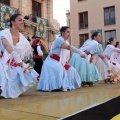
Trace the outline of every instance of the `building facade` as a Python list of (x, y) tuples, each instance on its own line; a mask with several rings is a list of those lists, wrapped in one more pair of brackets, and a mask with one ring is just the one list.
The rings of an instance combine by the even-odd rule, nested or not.
[(67, 26), (71, 27), (70, 26), (70, 10), (66, 10), (66, 18)]
[[(25, 22), (25, 28), (22, 32), (30, 42), (32, 42), (32, 38), (33, 36), (38, 37), (42, 37), (41, 43), (43, 47), (44, 50), (48, 52), (50, 48), (51, 44), (55, 38), (55, 33), (56, 35), (59, 29), (60, 25), (57, 21), (53, 19), (53, 0), (0, 0), (0, 4), (1, 2), (3, 6), (6, 5), (15, 9), (15, 13), (19, 13), (26, 17)], [(38, 21), (40, 22), (38, 27)], [(37, 29), (38, 31), (38, 33), (36, 33)], [(42, 33), (39, 34), (39, 32), (40, 32)], [(2, 11), (2, 10), (0, 11), (1, 13)], [(7, 7), (6, 10), (7, 12)], [(37, 18), (38, 16), (38, 20)], [(43, 34), (42, 32), (43, 30)]]
[(84, 41), (90, 37), (91, 37), (91, 33), (92, 33), (97, 30), (97, 31), (101, 32), (102, 36), (102, 43), (104, 48), (105, 46), (107, 41), (110, 37), (114, 37), (118, 40), (116, 41), (120, 41), (120, 21), (119, 23), (120, 17), (120, 1), (118, 0), (70, 0), (70, 19), (71, 33), (72, 39), (71, 37), (72, 42), (72, 46), (73, 45), (77, 47), (80, 47), (84, 42)]
[[(66, 22), (68, 27), (70, 27), (70, 10), (66, 10)], [(69, 41), (68, 39), (70, 46), (71, 44), (71, 38), (70, 36)]]

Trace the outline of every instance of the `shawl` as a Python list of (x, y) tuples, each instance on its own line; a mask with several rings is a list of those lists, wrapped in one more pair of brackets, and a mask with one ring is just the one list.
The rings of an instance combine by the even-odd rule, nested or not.
[(8, 61), (11, 57), (11, 56), (4, 47), (2, 43), (2, 38), (6, 38), (11, 46), (12, 46), (15, 51), (19, 54), (21, 59), (23, 60), (27, 60), (31, 57), (32, 53), (31, 45), (30, 44), (26, 38), (20, 33), (19, 32), (20, 36), (19, 41), (16, 45), (13, 45), (12, 34), (11, 36), (10, 29), (4, 29), (6, 30), (2, 30), (0, 33), (0, 53), (3, 52), (4, 53), (3, 58), (3, 60), (6, 60), (4, 62)]

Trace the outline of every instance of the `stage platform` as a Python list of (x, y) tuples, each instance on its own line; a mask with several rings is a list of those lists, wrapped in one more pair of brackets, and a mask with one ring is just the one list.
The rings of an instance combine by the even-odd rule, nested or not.
[(0, 98), (0, 120), (56, 120), (63, 117), (73, 113), (80, 110), (97, 103), (103, 102), (107, 100), (115, 97), (120, 95), (120, 83), (114, 84), (106, 84), (103, 82), (96, 84), (92, 87), (82, 87), (79, 89), (71, 91), (64, 92), (60, 91), (50, 92), (45, 92), (37, 91), (36, 89), (36, 85), (34, 86), (26, 92), (19, 96), (18, 98), (14, 99), (8, 99)]

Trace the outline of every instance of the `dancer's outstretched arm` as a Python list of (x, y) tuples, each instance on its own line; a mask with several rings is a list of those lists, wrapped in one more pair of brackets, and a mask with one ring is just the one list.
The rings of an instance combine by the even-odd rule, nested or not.
[(98, 55), (102, 60), (110, 72), (111, 69), (111, 66), (109, 62), (105, 57), (103, 54), (99, 54), (101, 55)]
[(78, 53), (82, 58), (86, 58), (85, 53), (81, 51), (77, 48), (73, 46), (68, 45), (70, 44), (64, 43), (61, 47), (61, 48), (69, 50), (72, 52)]

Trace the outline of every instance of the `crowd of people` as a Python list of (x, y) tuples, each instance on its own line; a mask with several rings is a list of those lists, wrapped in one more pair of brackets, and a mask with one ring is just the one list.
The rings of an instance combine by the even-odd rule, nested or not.
[[(21, 94), (35, 84), (37, 84), (37, 90), (46, 91), (50, 91), (59, 90), (63, 91), (74, 90), (82, 86), (87, 85), (92, 86), (93, 84), (104, 80), (104, 82), (117, 83), (120, 79), (120, 43), (116, 42), (116, 38), (110, 38), (107, 43), (105, 50), (103, 50), (101, 43), (100, 45), (101, 39), (101, 35), (98, 31), (93, 33), (90, 39), (86, 40), (85, 42), (79, 49), (69, 44), (68, 40), (70, 36), (70, 28), (67, 26), (62, 27), (60, 30), (61, 36), (55, 39), (52, 44), (49, 54), (43, 63), (43, 53), (41, 49), (40, 43), (40, 39), (36, 38), (33, 42), (32, 46), (35, 52), (32, 55), (32, 49), (30, 44), (26, 38), (22, 35), (20, 31), (24, 30), (24, 18), (19, 14), (13, 14), (10, 19), (10, 29), (7, 29), (0, 31), (0, 95), (5, 98), (17, 98)], [(24, 62), (32, 57), (33, 57), (34, 63), (34, 69), (29, 65)], [(70, 51), (73, 53), (70, 59)]]

